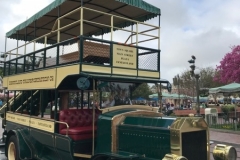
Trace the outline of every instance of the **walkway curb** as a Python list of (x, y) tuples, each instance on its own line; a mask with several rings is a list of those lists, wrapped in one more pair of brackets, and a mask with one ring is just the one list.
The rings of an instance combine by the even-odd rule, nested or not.
[(240, 148), (240, 144), (236, 143), (220, 142), (222, 141), (214, 140), (210, 140), (215, 143), (211, 144), (213, 145), (220, 144), (228, 145), (232, 146), (236, 148)]
[(209, 131), (213, 131), (217, 132), (228, 133), (236, 134), (240, 135), (240, 131), (229, 130), (219, 129), (209, 128)]

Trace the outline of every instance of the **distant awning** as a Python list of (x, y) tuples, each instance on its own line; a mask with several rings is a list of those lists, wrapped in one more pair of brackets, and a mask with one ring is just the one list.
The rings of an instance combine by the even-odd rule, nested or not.
[[(171, 99), (179, 99), (180, 98), (181, 99), (185, 99), (190, 97), (186, 95), (171, 94), (169, 93), (162, 92), (162, 97), (163, 97)], [(158, 94), (151, 94), (153, 95), (149, 95), (149, 98), (158, 98)]]
[(210, 88), (209, 91), (210, 94), (221, 93), (231, 93), (240, 92), (240, 84), (238, 83), (232, 83), (230, 84), (214, 88)]

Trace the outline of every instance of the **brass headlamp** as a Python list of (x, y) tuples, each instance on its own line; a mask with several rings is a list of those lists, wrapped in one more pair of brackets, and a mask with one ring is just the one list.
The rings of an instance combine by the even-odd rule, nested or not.
[(236, 160), (237, 158), (237, 153), (235, 148), (234, 147), (220, 144), (217, 144), (214, 148), (213, 152), (213, 156), (215, 160)]
[(188, 159), (182, 156), (177, 155), (173, 154), (166, 154), (164, 158), (161, 160), (188, 160)]

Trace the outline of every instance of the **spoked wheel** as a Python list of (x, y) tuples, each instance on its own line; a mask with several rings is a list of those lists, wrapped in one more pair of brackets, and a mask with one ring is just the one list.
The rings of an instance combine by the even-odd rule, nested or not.
[(8, 160), (19, 160), (19, 155), (18, 151), (17, 140), (16, 136), (11, 136), (8, 143), (8, 150), (7, 157), (8, 155)]

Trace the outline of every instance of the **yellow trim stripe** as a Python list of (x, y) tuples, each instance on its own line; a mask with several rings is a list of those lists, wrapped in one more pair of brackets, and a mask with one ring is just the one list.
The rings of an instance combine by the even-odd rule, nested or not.
[(158, 72), (144, 71), (140, 71), (139, 69), (138, 74), (138, 76), (143, 77), (147, 77), (156, 78), (160, 78), (160, 73)]
[(43, 89), (47, 88), (48, 89), (55, 88), (55, 84), (56, 78), (55, 73), (56, 75), (56, 68), (55, 68), (53, 69), (52, 69), (41, 71), (34, 72), (17, 75), (12, 76), (8, 77), (8, 81), (7, 86), (8, 84), (8, 90), (29, 90), (30, 88), (39, 89)]
[(137, 76), (137, 70), (125, 69), (117, 68), (113, 68), (113, 74), (126, 75), (133, 76)]
[(3, 80), (3, 87), (8, 87), (8, 77), (4, 77)]
[(88, 72), (103, 73), (110, 74), (111, 72), (111, 67), (106, 67), (108, 66), (104, 67), (100, 66), (88, 65), (82, 65), (82, 69), (83, 73), (84, 71)]
[(27, 126), (44, 131), (54, 133), (54, 121), (42, 120), (44, 119), (33, 118), (26, 115), (26, 116), (19, 115), (12, 113), (7, 113), (6, 116), (6, 120), (14, 123), (20, 124), (26, 126)]
[(19, 115), (8, 113), (6, 115), (6, 120), (12, 122), (20, 124), (25, 126), (29, 126), (29, 123), (30, 117), (27, 117)]
[(61, 67), (57, 68), (56, 75), (57, 79), (56, 77), (56, 88), (57, 88), (64, 78), (68, 76), (69, 75), (79, 74), (79, 67), (80, 67), (78, 64), (76, 65)]
[(30, 127), (37, 129), (43, 130), (44, 131), (54, 133), (54, 123), (53, 121), (41, 120), (43, 119), (30, 118)]

